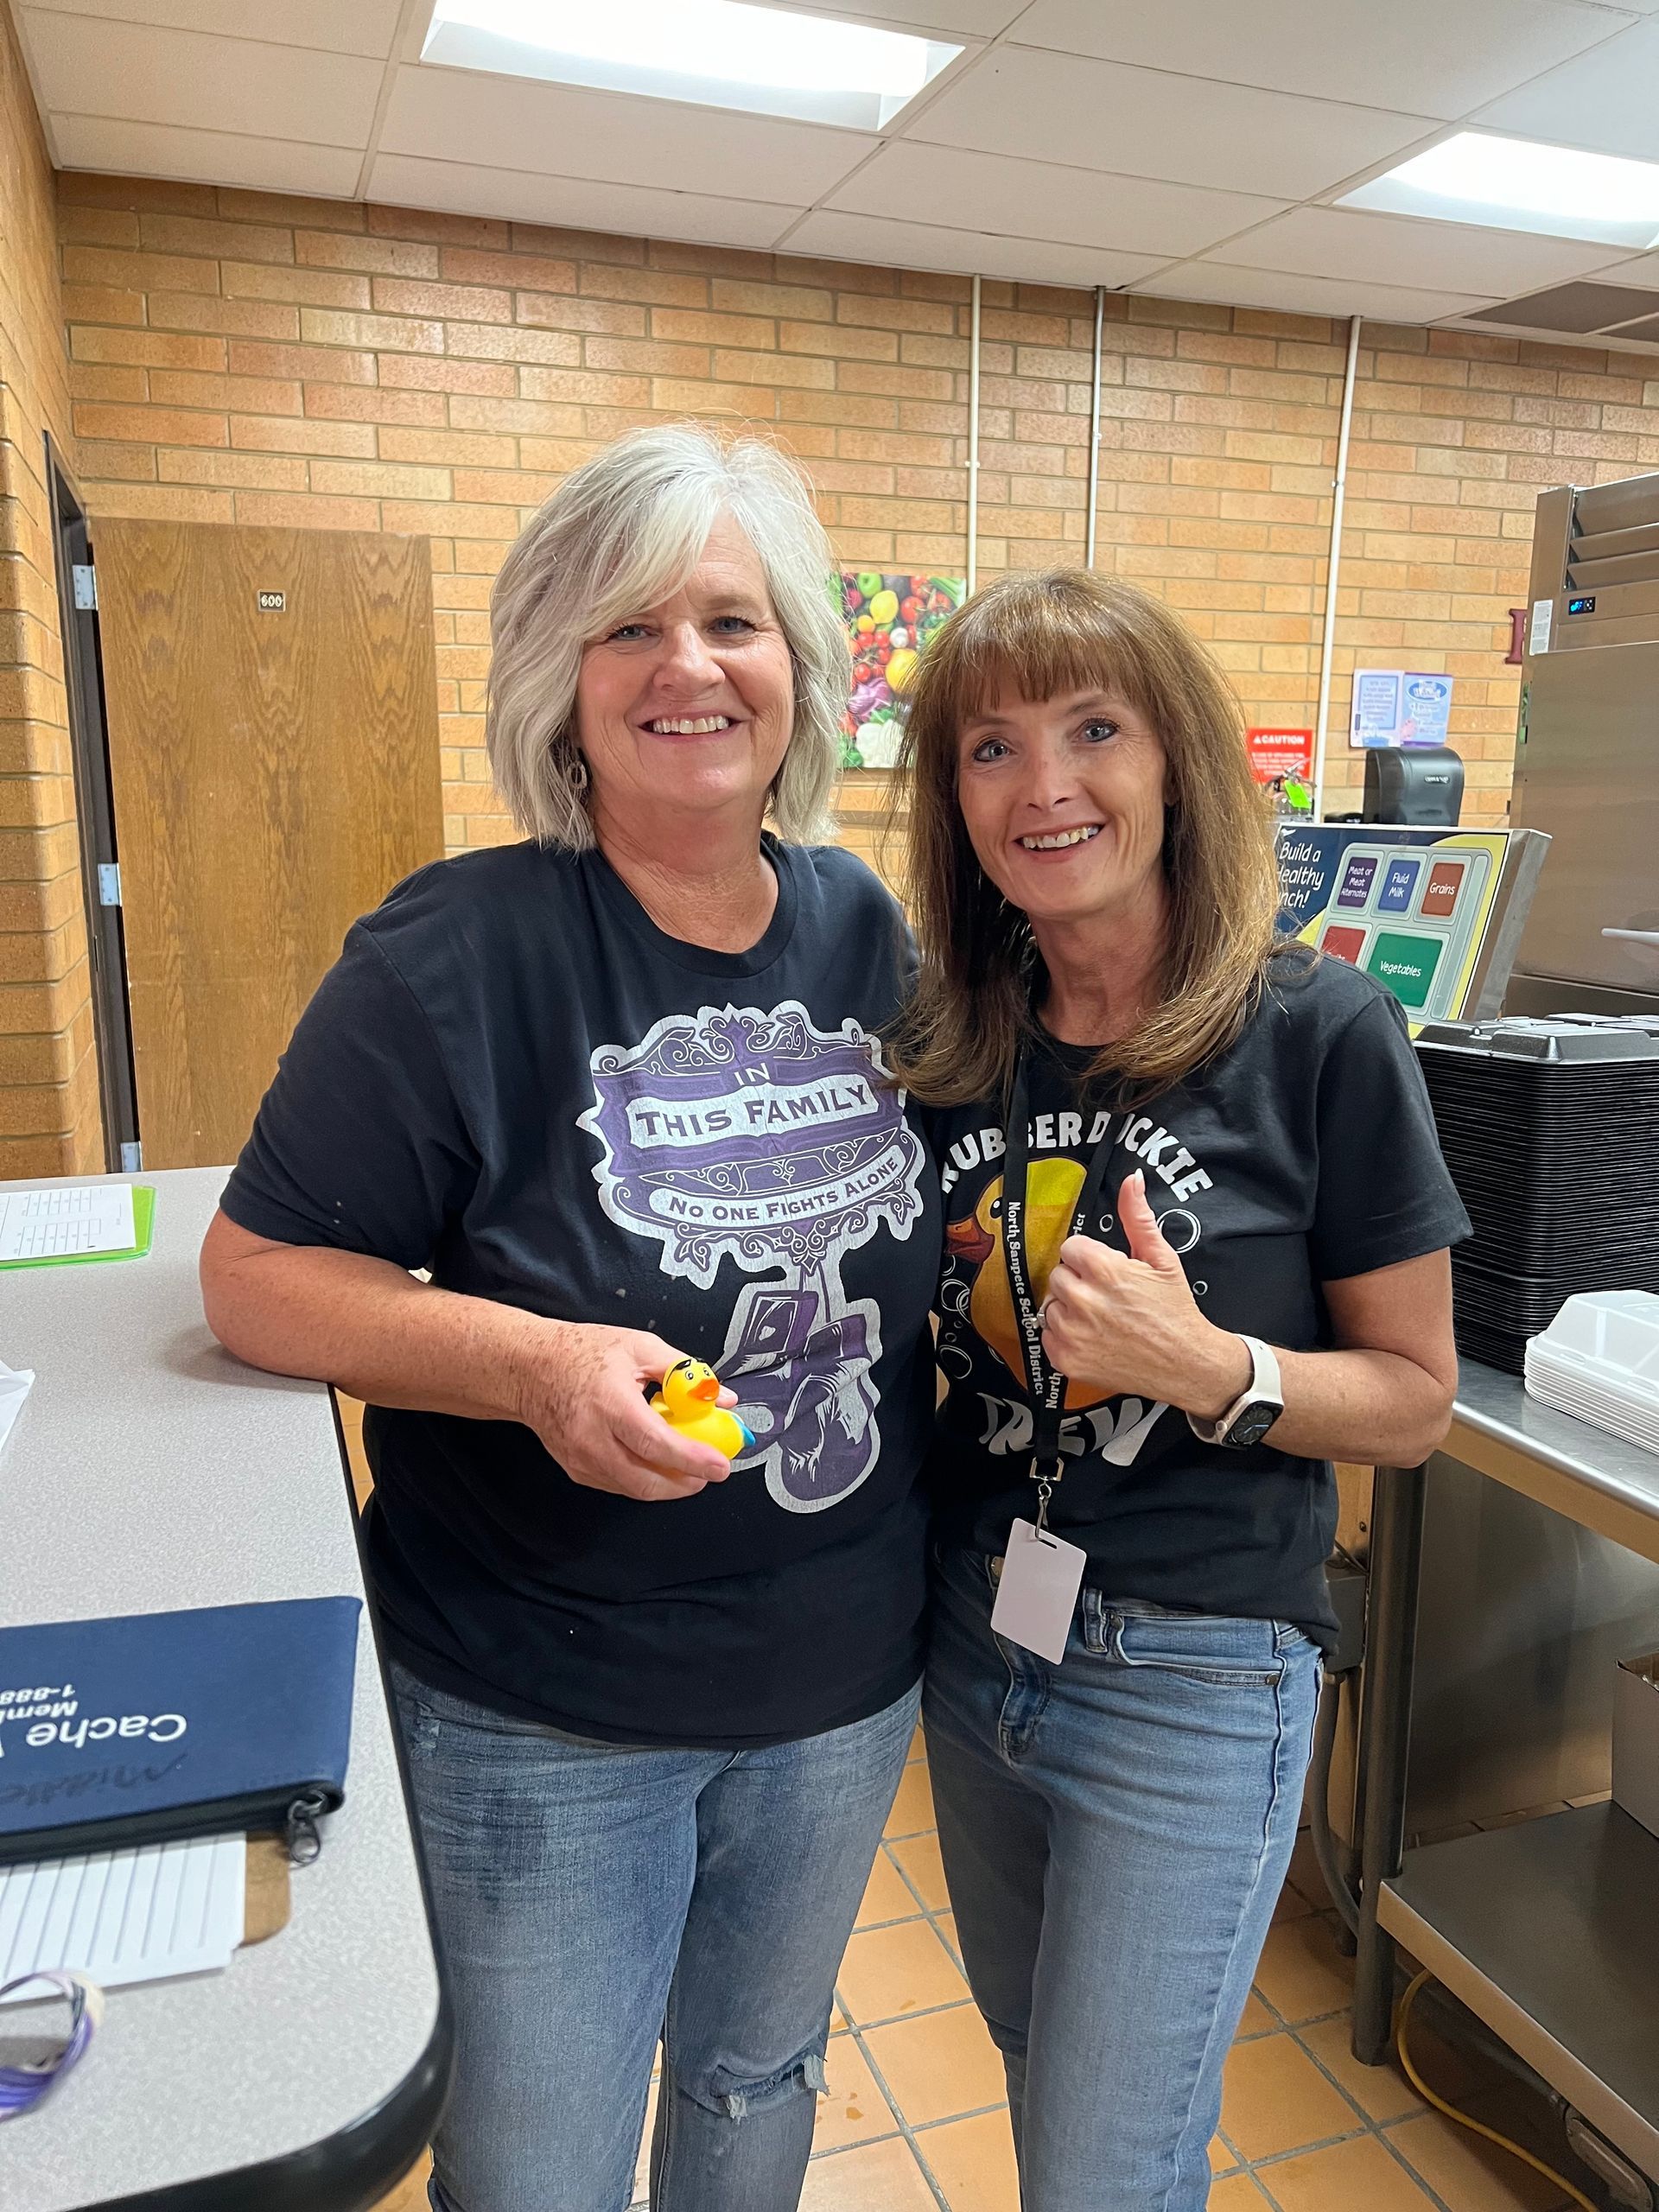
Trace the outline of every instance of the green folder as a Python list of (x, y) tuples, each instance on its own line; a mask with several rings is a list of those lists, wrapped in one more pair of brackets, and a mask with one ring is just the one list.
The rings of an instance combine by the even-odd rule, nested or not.
[(148, 1255), (151, 1246), (156, 1196), (154, 1186), (133, 1185), (135, 1241), (131, 1247), (112, 1251), (48, 1255), (28, 1260), (0, 1262), (0, 1271), (122, 1261)]

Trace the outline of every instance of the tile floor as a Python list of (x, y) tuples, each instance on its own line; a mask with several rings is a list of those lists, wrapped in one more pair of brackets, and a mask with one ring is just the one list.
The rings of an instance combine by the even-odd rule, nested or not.
[[(919, 1743), (906, 1772), (842, 1969), (827, 2069), (831, 2094), (823, 2101), (802, 2212), (1018, 2212), (1017, 2186), (999, 2059), (967, 1995), (943, 1880), (925, 1758)], [(1427, 2109), (1395, 2071), (1361, 2068), (1348, 2055), (1346, 2010), (1351, 1971), (1333, 1942), (1333, 1923), (1306, 1839), (1302, 1839), (1228, 2067), (1221, 2129), (1212, 2146), (1211, 2212), (1556, 2212), (1567, 2201), (1526, 2168)], [(1466, 2063), (1422, 2035), (1419, 2063), (1427, 2077), (1454, 2099), (1503, 2093), (1472, 2078)], [(424, 2192), (417, 2171), (377, 2211), (424, 2212)]]

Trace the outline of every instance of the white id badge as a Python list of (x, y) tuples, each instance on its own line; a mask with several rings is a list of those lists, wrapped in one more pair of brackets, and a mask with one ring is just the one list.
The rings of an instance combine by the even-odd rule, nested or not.
[(1084, 1550), (1017, 1518), (1011, 1528), (991, 1620), (994, 1631), (1057, 1664), (1062, 1662), (1086, 1560)]

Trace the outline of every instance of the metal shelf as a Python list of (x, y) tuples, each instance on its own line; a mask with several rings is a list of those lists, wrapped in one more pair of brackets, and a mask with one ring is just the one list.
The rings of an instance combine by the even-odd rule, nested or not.
[(1612, 1804), (1601, 1802), (1407, 1853), (1401, 1874), (1380, 1885), (1376, 1907), (1379, 1923), (1646, 2173), (1659, 2174), (1659, 1840)]

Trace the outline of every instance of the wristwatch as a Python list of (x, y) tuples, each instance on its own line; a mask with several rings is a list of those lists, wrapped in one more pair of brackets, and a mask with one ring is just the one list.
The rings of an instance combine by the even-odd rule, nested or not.
[(1262, 1442), (1284, 1409), (1281, 1379), (1276, 1355), (1268, 1344), (1240, 1332), (1240, 1339), (1252, 1354), (1252, 1375), (1244, 1390), (1217, 1421), (1205, 1421), (1188, 1412), (1188, 1423), (1196, 1438), (1206, 1444), (1238, 1449), (1249, 1448)]

